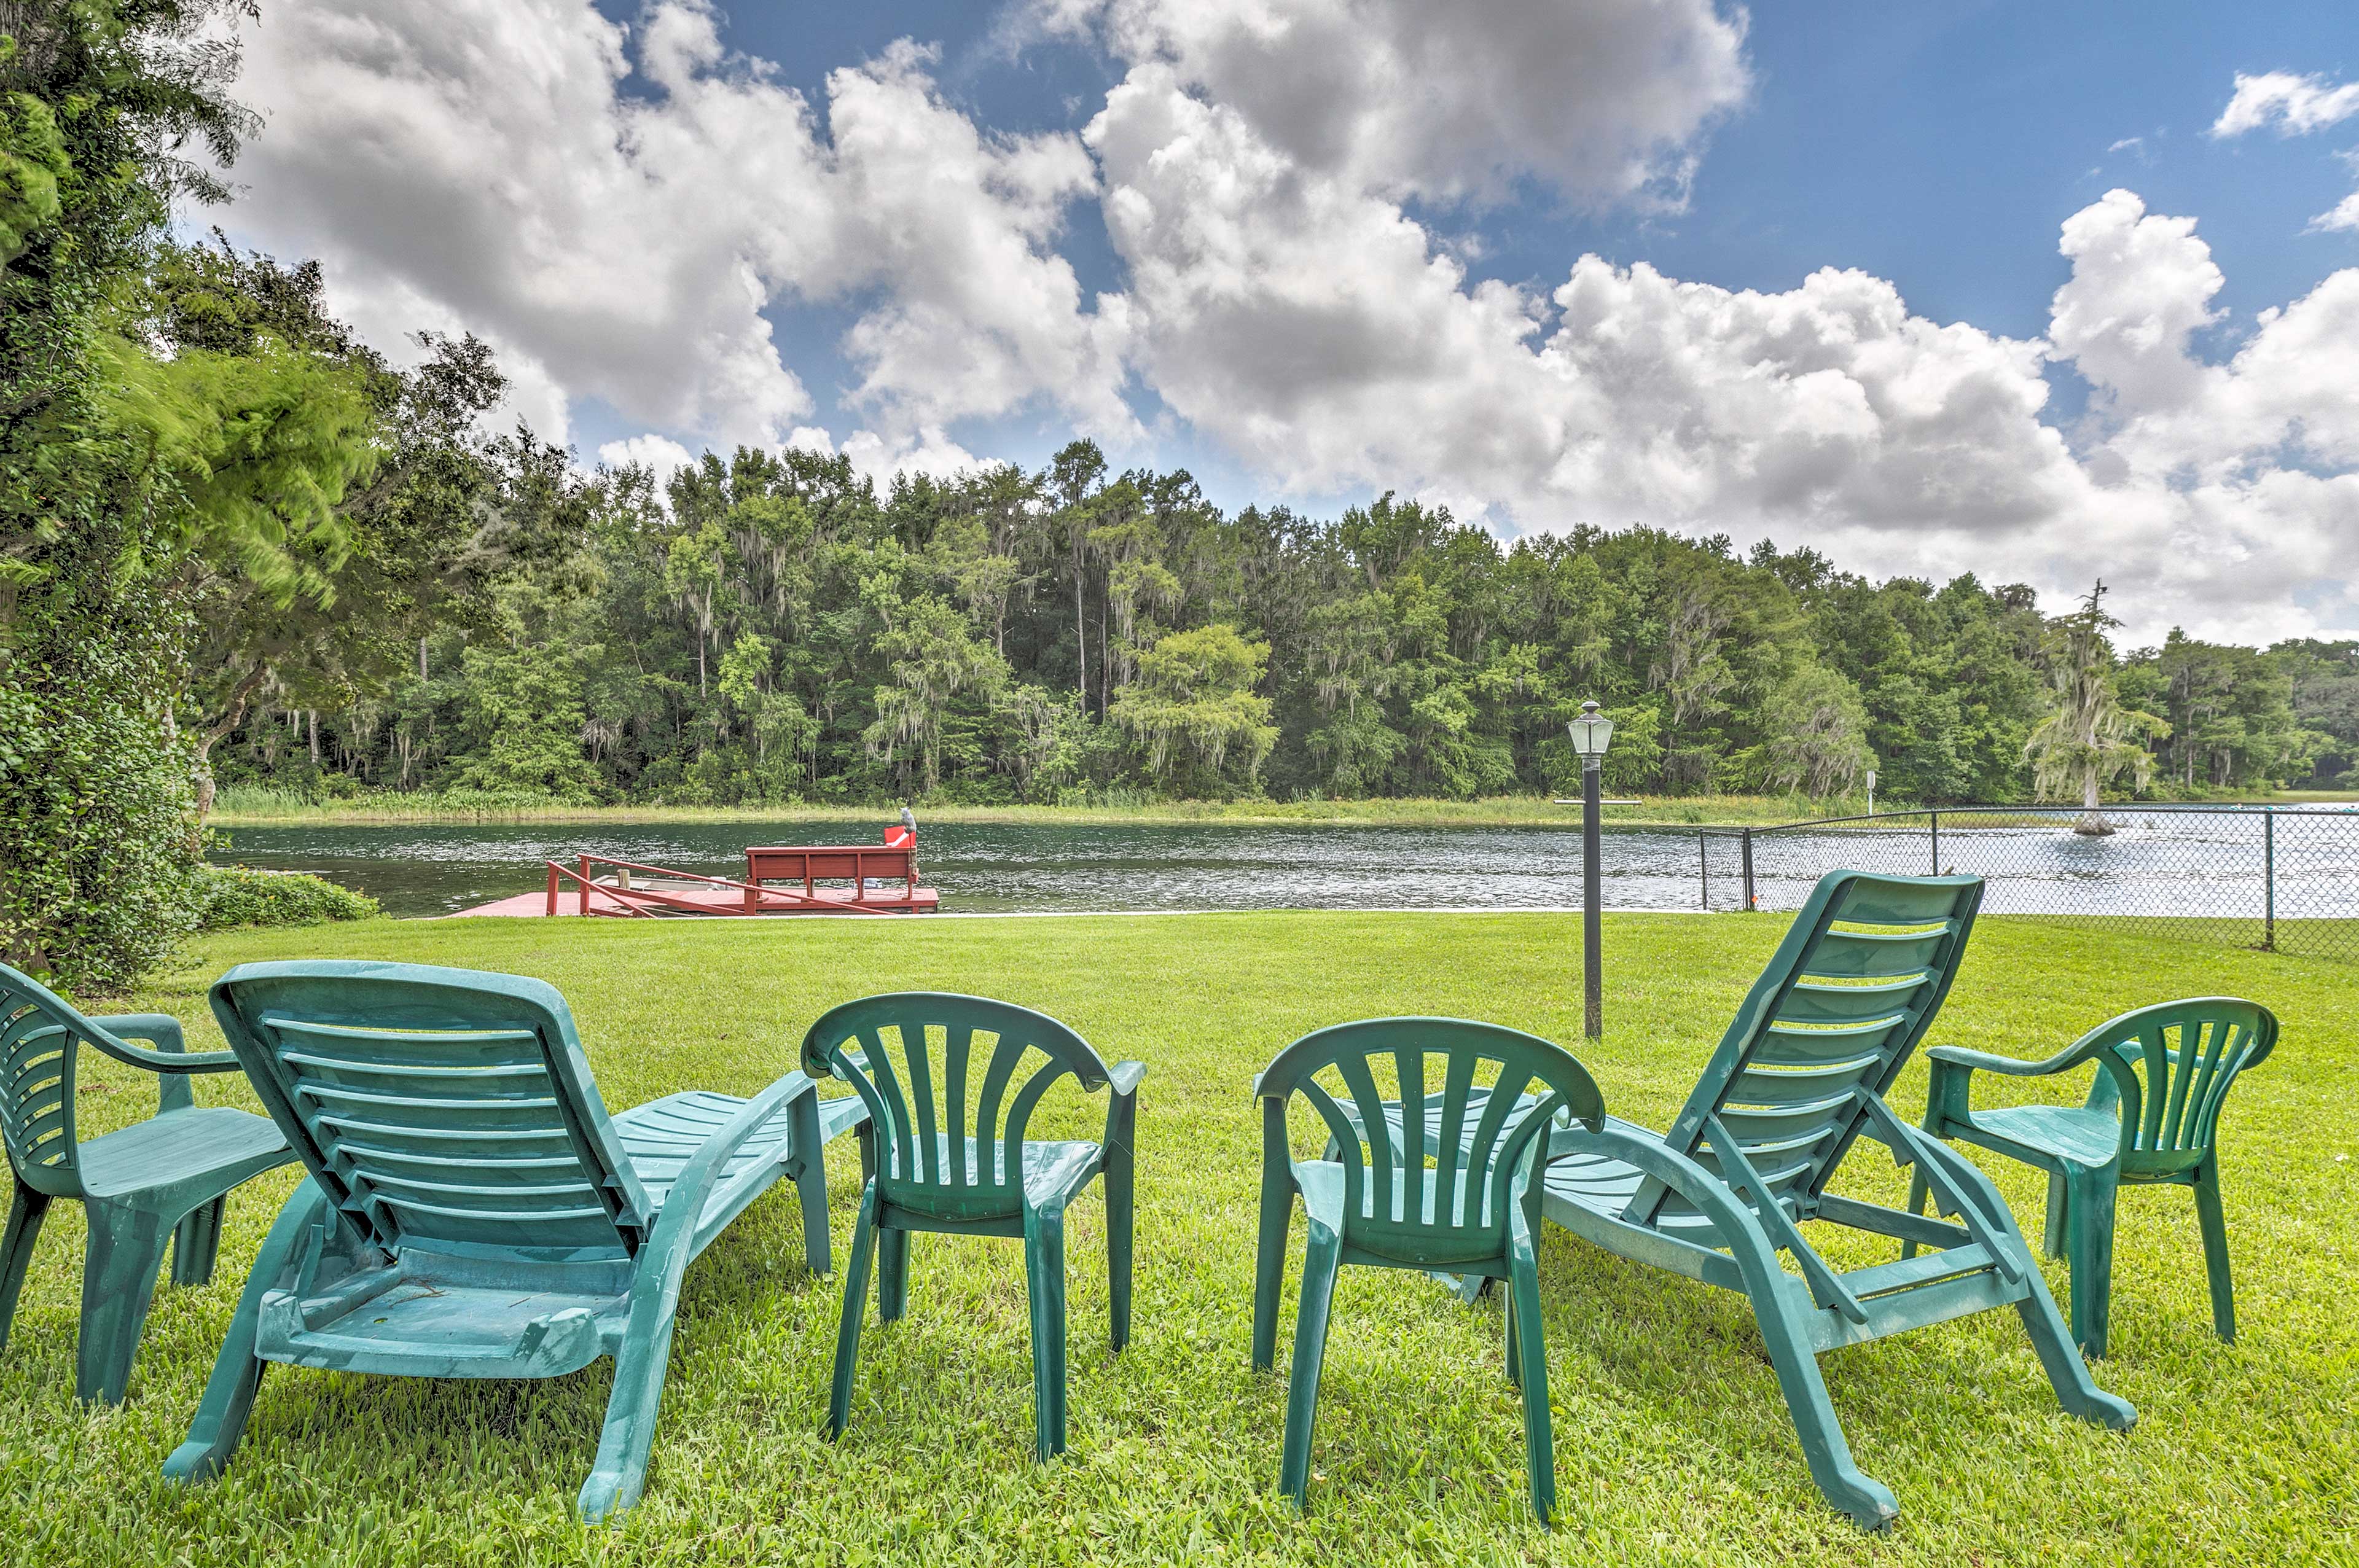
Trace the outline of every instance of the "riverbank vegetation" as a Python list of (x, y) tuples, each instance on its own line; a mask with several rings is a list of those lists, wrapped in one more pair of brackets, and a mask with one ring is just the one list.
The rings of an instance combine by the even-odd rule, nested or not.
[[(531, 795), (462, 791), (368, 792), (353, 797), (315, 796), (267, 786), (229, 785), (218, 794), (211, 820), (217, 827), (514, 823), (837, 822), (864, 813), (886, 816), (886, 802), (693, 806), (646, 804), (585, 805)], [(935, 803), (928, 805), (920, 823), (1119, 823), (1356, 824), (1405, 827), (1564, 826), (1579, 821), (1571, 798), (1531, 795), (1451, 800), (1417, 797), (1172, 800), (1139, 795), (1060, 805)], [(1607, 821), (1617, 826), (1777, 824), (1864, 810), (1864, 797), (1710, 795), (1618, 797), (1607, 809)]]
[(211, 932), (250, 926), (285, 927), (374, 919), (383, 913), (377, 901), (317, 876), (306, 873), (234, 866), (207, 866), (197, 882), (198, 930)]
[[(805, 1275), (792, 1196), (765, 1197), (688, 1272), (647, 1497), (616, 1531), (582, 1532), (571, 1510), (597, 1444), (609, 1368), (537, 1383), (435, 1382), (277, 1368), (262, 1382), (247, 1442), (221, 1482), (181, 1491), (156, 1473), (186, 1428), (264, 1232), (296, 1173), (274, 1171), (232, 1197), (215, 1281), (158, 1293), (127, 1406), (94, 1419), (71, 1400), (82, 1217), (76, 1205), (51, 1210), (0, 1373), (0, 1486), (42, 1503), (16, 1520), (21, 1560), (106, 1565), (364, 1561), (383, 1564), (888, 1563), (1627, 1563), (2340, 1562), (2346, 1556), (2359, 1453), (2352, 1430), (2359, 1234), (2349, 1225), (2351, 1129), (2316, 1112), (2359, 1065), (2359, 1010), (2345, 966), (1994, 916), (1980, 923), (1937, 1037), (1959, 1044), (2037, 1055), (2116, 1011), (2169, 995), (2241, 991), (2277, 1009), (2287, 1031), (2277, 1056), (2238, 1084), (2223, 1122), (2242, 1332), (2232, 1348), (2212, 1338), (2192, 1204), (2168, 1188), (2124, 1194), (2110, 1355), (2095, 1376), (2142, 1411), (2134, 1432), (2111, 1434), (2060, 1415), (2014, 1314), (1988, 1313), (1826, 1357), (1826, 1379), (1860, 1465), (1899, 1494), (1897, 1532), (1867, 1541), (1816, 1493), (1742, 1299), (1613, 1260), (1546, 1226), (1538, 1248), (1563, 1516), (1544, 1531), (1527, 1511), (1521, 1415), (1502, 1368), (1496, 1302), (1467, 1309), (1421, 1276), (1356, 1270), (1337, 1292), (1307, 1514), (1275, 1493), (1286, 1385), (1247, 1369), (1259, 1139), (1249, 1079), (1290, 1038), (1346, 1018), (1421, 1011), (1496, 1019), (1567, 1043), (1594, 1071), (1613, 1112), (1658, 1127), (1673, 1113), (1786, 923), (1769, 915), (1608, 917), (1603, 1042), (1582, 1044), (1577, 916), (1309, 914), (1024, 920), (851, 922), (387, 921), (198, 938), (185, 965), (129, 1000), (188, 1020), (191, 1048), (219, 1047), (203, 987), (228, 964), (299, 954), (452, 964), (540, 975), (569, 997), (606, 1103), (618, 1108), (690, 1087), (748, 1094), (793, 1066), (799, 1033), (829, 1003), (888, 985), (990, 992), (1066, 1018), (1109, 1056), (1141, 1058), (1136, 1337), (1120, 1357), (1106, 1355), (1101, 1198), (1093, 1189), (1071, 1217), (1072, 1452), (1047, 1467), (1030, 1460), (1028, 1326), (1014, 1243), (929, 1237), (913, 1249), (910, 1316), (864, 1340), (856, 1412), (842, 1444), (819, 1439), (842, 1280)], [(79, 1106), (85, 1136), (147, 1114), (153, 1080), (98, 1061)], [(846, 1256), (858, 1157), (847, 1139), (830, 1153), (835, 1258)], [(2023, 1166), (1986, 1164), (2033, 1231), (2045, 1189)], [(1905, 1179), (1884, 1160), (1849, 1165), (1864, 1196), (1900, 1201)], [(1042, 1130), (1094, 1136), (1091, 1105), (1052, 1098)], [(253, 1104), (242, 1077), (199, 1078), (204, 1102)], [(1921, 1061), (1891, 1094), (1904, 1116), (1926, 1092)]]
[(1213, 508), (1184, 472), (1114, 472), (1082, 441), (1036, 473), (1012, 468), (875, 489), (842, 459), (799, 451), (708, 454), (659, 486), (643, 470), (578, 478), (548, 514), (579, 531), (485, 589), (462, 622), (456, 600), (401, 623), (403, 662), (366, 678), (316, 650), (262, 667), (230, 649), (218, 679), (251, 685), (252, 701), (212, 752), (218, 777), (322, 801), (452, 790), (564, 803), (742, 807), (919, 800), (953, 806), (1549, 795), (1578, 787), (1564, 723), (1594, 697), (1618, 724), (1604, 784), (1615, 795), (1859, 796), (1871, 769), (1890, 803), (2031, 800), (2043, 778), (2081, 798), (2080, 719), (2041, 727), (2071, 701), (2124, 716), (2104, 781), (2114, 792), (2187, 797), (2334, 781), (2359, 753), (2359, 644), (2287, 644), (2264, 654), (2173, 636), (2160, 648), (2116, 652), (2096, 604), (2050, 623), (2024, 588), (1862, 578), (1813, 551), (1585, 527), (1506, 543), (1440, 511), (1389, 497), (1322, 521), (1279, 507)]

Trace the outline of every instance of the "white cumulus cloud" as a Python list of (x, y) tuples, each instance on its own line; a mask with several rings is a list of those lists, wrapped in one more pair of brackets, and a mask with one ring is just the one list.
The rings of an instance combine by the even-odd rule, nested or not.
[[(845, 347), (863, 375), (856, 399), (896, 438), (954, 417), (995, 416), (1043, 397), (1093, 431), (1125, 432), (1114, 324), (1093, 315), (1055, 242), (1067, 206), (1092, 192), (1091, 164), (1071, 135), (1003, 136), (980, 130), (934, 89), (928, 51), (906, 43), (827, 78), (831, 137), (821, 135), (816, 108), (763, 61), (730, 53), (720, 41), (718, 15), (701, 0), (656, 0), (631, 28), (608, 23), (582, 0), (336, 0), (269, 11), (248, 30), (242, 93), (266, 118), (234, 173), (246, 190), (232, 215), (245, 239), (325, 260), (342, 308), (375, 339), (445, 319), (465, 323), (571, 401), (595, 397), (629, 421), (715, 444), (778, 442), (814, 407), (809, 390), (782, 361), (764, 310), (780, 303), (852, 300), (864, 306)], [(564, 404), (541, 421), (562, 435)]]
[(1645, 194), (1673, 204), (1681, 200), (1702, 131), (1745, 99), (1752, 82), (1744, 54), (1745, 14), (1705, 0), (1506, 0), (1473, 11), (1452, 0), (1035, 0), (1038, 20), (1051, 31), (1095, 31), (1118, 56), (1232, 110), (1287, 163), (1363, 188), (1442, 200), (1496, 195), (1516, 178), (1534, 178), (1579, 200), (1611, 201)]
[[(2060, 246), (2073, 265), (2047, 339), (2024, 341), (1914, 315), (1889, 281), (1829, 266), (1784, 292), (1733, 290), (1584, 255), (1548, 295), (1475, 277), (1388, 189), (1343, 167), (1308, 165), (1166, 60), (1134, 65), (1083, 135), (1102, 168), (1107, 230), (1128, 269), (1135, 365), (1172, 410), (1281, 487), (1308, 493), (1395, 486), (1516, 528), (1632, 523), (1813, 543), (1868, 569), (2024, 578), (2060, 599), (2101, 574), (2119, 585), (2135, 635), (2156, 636), (2176, 621), (2201, 633), (2249, 638), (2359, 623), (2347, 585), (2359, 565), (2359, 499), (2349, 399), (2359, 391), (2359, 270), (2342, 274), (2259, 324), (2224, 365), (2200, 351), (2223, 278), (2190, 219), (2149, 214), (2130, 191), (2113, 192), (2064, 222)], [(2047, 418), (2049, 366), (2062, 362), (2094, 388), (2090, 417), (2068, 435)]]
[[(2209, 132), (2215, 139), (2236, 136), (2274, 124), (2281, 136), (2301, 135), (2332, 126), (2359, 114), (2359, 82), (2335, 85), (2321, 76), (2277, 71), (2258, 75), (2236, 74), (2233, 99)], [(2359, 190), (2355, 190), (2332, 209), (2310, 219), (2307, 232), (2359, 232)], [(2340, 155), (2345, 162), (2359, 171), (2359, 149)]]
[(962, 472), (977, 472), (998, 466), (996, 460), (980, 459), (951, 439), (940, 427), (925, 427), (908, 435), (896, 438), (867, 429), (856, 431), (843, 442), (842, 449), (854, 471), (873, 481), (880, 491), (888, 490), (895, 477), (904, 474), (948, 478)]
[(2228, 138), (2275, 124), (2281, 135), (2298, 135), (2326, 128), (2359, 113), (2359, 82), (2335, 86), (2321, 76), (2274, 71), (2257, 74), (2235, 73), (2233, 98), (2209, 131), (2214, 138)]
[(659, 493), (678, 470), (693, 463), (696, 455), (680, 443), (658, 434), (647, 433), (635, 437), (603, 443), (596, 449), (599, 461), (606, 467), (618, 469), (627, 466), (637, 466), (651, 470)]

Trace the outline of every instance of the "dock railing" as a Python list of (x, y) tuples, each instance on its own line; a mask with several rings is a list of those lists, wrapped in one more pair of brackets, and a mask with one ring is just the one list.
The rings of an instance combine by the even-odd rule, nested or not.
[[(706, 915), (756, 915), (769, 910), (806, 909), (829, 913), (888, 914), (886, 908), (737, 880), (628, 861), (614, 858), (580, 854), (577, 869), (547, 860), (547, 914), (558, 914), (562, 881), (570, 880), (579, 889), (578, 914), (652, 916), (658, 908)], [(735, 890), (743, 896), (734, 903), (717, 903), (630, 881), (634, 873), (645, 878)], [(592, 867), (609, 868), (615, 873), (613, 881), (600, 881)], [(593, 894), (617, 906), (612, 908), (593, 907)]]

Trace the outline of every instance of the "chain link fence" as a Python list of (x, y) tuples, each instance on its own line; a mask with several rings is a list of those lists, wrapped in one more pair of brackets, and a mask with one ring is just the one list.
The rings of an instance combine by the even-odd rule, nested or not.
[(1696, 847), (1701, 902), (1710, 910), (1798, 910), (1823, 872), (1843, 867), (1905, 874), (1972, 873), (1987, 879), (1984, 913), (2136, 922), (2158, 935), (2359, 962), (2359, 806), (2109, 806), (2093, 814), (2081, 807), (1951, 807), (1749, 828), (1703, 830)]

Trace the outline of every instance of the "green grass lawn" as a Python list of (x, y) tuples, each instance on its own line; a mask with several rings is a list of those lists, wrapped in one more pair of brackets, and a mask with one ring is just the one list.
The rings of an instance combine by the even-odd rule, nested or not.
[[(767, 1195), (690, 1271), (646, 1500), (614, 1530), (583, 1530), (571, 1509), (596, 1447), (610, 1366), (545, 1383), (436, 1383), (273, 1368), (226, 1478), (183, 1491), (156, 1476), (185, 1429), (263, 1231), (295, 1177), (283, 1169), (236, 1194), (214, 1283), (158, 1295), (126, 1407), (86, 1414), (71, 1400), (81, 1211), (53, 1210), (0, 1372), (0, 1454), (12, 1561), (46, 1563), (988, 1563), (1041, 1562), (2120, 1563), (2351, 1562), (2359, 1524), (2359, 1231), (2351, 1092), (2359, 1063), (2359, 968), (2001, 917), (1983, 921), (1934, 1041), (2042, 1054), (2118, 1010), (2176, 995), (2237, 991), (2276, 1008), (2286, 1030), (2277, 1055), (2238, 1086), (2225, 1118), (2227, 1196), (2244, 1341), (2212, 1338), (2192, 1203), (2178, 1190), (2124, 1194), (2110, 1357), (2096, 1377), (2143, 1411), (2124, 1436), (2060, 1415), (2013, 1312), (1988, 1314), (1825, 1357), (1821, 1364), (1860, 1465), (1898, 1494), (1897, 1531), (1862, 1536), (1813, 1487), (1744, 1300), (1604, 1256), (1549, 1227), (1541, 1253), (1561, 1516), (1549, 1530), (1528, 1514), (1518, 1400), (1502, 1374), (1498, 1304), (1463, 1308), (1422, 1278), (1349, 1269), (1338, 1291), (1307, 1516), (1275, 1497), (1285, 1385), (1247, 1369), (1258, 1131), (1248, 1080), (1279, 1046), (1315, 1025), (1419, 1011), (1496, 1020), (1579, 1045), (1578, 921), (1555, 915), (1288, 914), (894, 922), (387, 922), (207, 938), (182, 972), (134, 1000), (195, 1022), (191, 1045), (218, 1046), (202, 989), (228, 963), (264, 957), (375, 957), (533, 973), (567, 993), (612, 1107), (692, 1086), (748, 1093), (791, 1066), (802, 1027), (831, 1001), (904, 986), (989, 992), (1058, 1014), (1113, 1057), (1142, 1057), (1136, 1338), (1119, 1359), (1107, 1354), (1101, 1202), (1094, 1188), (1072, 1221), (1072, 1452), (1045, 1469), (1030, 1462), (1028, 1331), (1016, 1243), (918, 1238), (908, 1321), (866, 1336), (852, 1432), (836, 1446), (819, 1440), (842, 1281), (804, 1273), (790, 1190)], [(1606, 1040), (1581, 1050), (1616, 1113), (1658, 1126), (1680, 1098), (1784, 925), (1780, 918), (1618, 916), (1607, 927)], [(153, 1090), (129, 1069), (98, 1071), (79, 1101), (85, 1137), (145, 1114)], [(850, 1139), (830, 1152), (838, 1258), (858, 1198)], [(1866, 1145), (1847, 1167), (1851, 1191), (1897, 1199), (1899, 1175)], [(2017, 1168), (1987, 1164), (2035, 1238), (2042, 1187)], [(1094, 1132), (1101, 1106), (1075, 1098), (1035, 1125)], [(234, 1076), (201, 1079), (200, 1098), (252, 1103)], [(1919, 1064), (1894, 1096), (1913, 1119), (1925, 1089)]]

